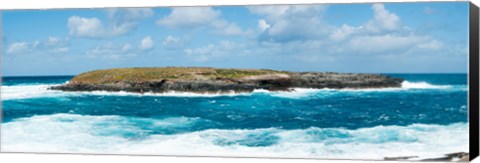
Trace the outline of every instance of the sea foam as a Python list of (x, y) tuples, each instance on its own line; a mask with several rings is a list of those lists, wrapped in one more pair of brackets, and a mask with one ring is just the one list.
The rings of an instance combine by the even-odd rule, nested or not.
[(58, 91), (48, 90), (49, 86), (50, 87), (55, 85), (16, 85), (14, 86), (1, 86), (0, 92), (2, 101), (3, 100), (18, 99), (30, 98), (41, 97), (46, 97), (61, 96), (65, 94), (61, 91)]
[[(248, 129), (212, 129), (176, 134), (158, 134), (158, 130), (186, 127), (193, 124), (202, 122), (202, 119), (181, 117), (161, 119), (137, 118), (118, 116), (92, 116), (72, 114), (56, 114), (22, 118), (2, 124), (2, 151), (11, 152), (49, 152), (126, 154), (173, 155), (231, 156), (268, 157), (300, 158), (380, 159), (384, 157), (403, 156), (420, 156), (416, 159), (438, 157), (447, 153), (464, 151), (468, 153), (468, 123), (456, 123), (448, 125), (439, 125), (415, 124), (407, 126), (380, 126), (356, 129), (332, 128), (314, 128), (287, 130), (275, 128)], [(157, 126), (152, 128), (144, 128), (140, 122), (147, 124)]]
[(403, 81), (402, 84), (402, 88), (407, 89), (445, 89), (452, 88), (452, 86), (450, 85), (433, 85), (426, 82), (415, 82)]

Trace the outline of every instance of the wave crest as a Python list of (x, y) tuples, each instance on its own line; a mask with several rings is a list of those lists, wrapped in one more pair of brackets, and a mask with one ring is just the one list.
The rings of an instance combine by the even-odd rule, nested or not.
[(13, 86), (1, 86), (0, 94), (1, 94), (1, 100), (20, 99), (28, 98), (43, 97), (48, 97), (61, 96), (65, 94), (61, 91), (58, 91), (48, 90), (48, 88), (56, 85), (17, 85)]
[(425, 82), (415, 82), (403, 81), (401, 85), (402, 85), (402, 88), (409, 89), (445, 89), (452, 88), (452, 86), (450, 85), (433, 85), (429, 83)]
[[(266, 157), (319, 158), (378, 159), (388, 156), (407, 156), (414, 155), (423, 158), (437, 157), (446, 153), (463, 151), (468, 152), (468, 123), (458, 123), (447, 125), (438, 125), (416, 124), (405, 126), (381, 126), (356, 129), (332, 128), (313, 128), (289, 130), (274, 128), (252, 129), (210, 129), (177, 134), (163, 134), (159, 131), (171, 128), (187, 127), (197, 123), (202, 123), (201, 119), (180, 117), (163, 119), (138, 118), (117, 116), (90, 116), (71, 114), (53, 114), (55, 115), (36, 116), (18, 119), (14, 121), (2, 124), (2, 150), (13, 152), (47, 152), (131, 154), (194, 155), (200, 155)], [(159, 128), (145, 128), (141, 126), (153, 125)]]

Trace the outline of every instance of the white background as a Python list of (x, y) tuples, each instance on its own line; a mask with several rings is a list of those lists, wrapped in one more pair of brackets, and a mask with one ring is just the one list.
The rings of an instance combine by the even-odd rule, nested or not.
[[(159, 1), (147, 0), (0, 0), (0, 9), (39, 9), (62, 8), (86, 8), (109, 7), (142, 7), (165, 6), (175, 6), (216, 5), (235, 5), (258, 4), (284, 4), (315, 3), (347, 3), (352, 2), (356, 3), (373, 2), (401, 2), (426, 1), (424, 0), (337, 0), (231, 0), (227, 1), (209, 0), (196, 1), (196, 0), (167, 1), (157, 0)], [(232, 163), (256, 162), (269, 163), (310, 163), (317, 162), (340, 163), (346, 162), (355, 163), (381, 163), (387, 161), (359, 161), (337, 160), (323, 160), (301, 159), (276, 159), (254, 158), (226, 158), (204, 157), (189, 157), (157, 156), (136, 156), (102, 155), (89, 155), (49, 154), (22, 154), (2, 153), (0, 156), (0, 162), (12, 163), (23, 162), (44, 162), (53, 163), (57, 162), (80, 163), (99, 162), (114, 163), (134, 162), (138, 163), (157, 162), (187, 162)], [(480, 0), (472, 0), (475, 4), (480, 5)], [(479, 158), (472, 162), (480, 163)], [(446, 1), (444, 0), (433, 0), (436, 1)]]

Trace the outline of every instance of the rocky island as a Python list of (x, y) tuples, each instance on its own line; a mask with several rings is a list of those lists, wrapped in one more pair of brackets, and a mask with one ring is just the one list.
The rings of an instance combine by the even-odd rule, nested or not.
[(257, 89), (263, 89), (273, 91), (288, 91), (292, 88), (306, 88), (359, 89), (376, 88), (401, 87), (402, 79), (389, 77), (385, 75), (373, 74), (342, 73), (324, 72), (294, 72), (259, 69), (234, 69), (214, 68), (192, 67), (165, 67), (161, 68), (121, 68), (91, 71), (77, 75), (66, 84), (49, 88), (53, 90), (72, 91), (119, 91), (143, 93), (146, 92), (161, 93), (174, 91), (179, 92), (210, 93), (251, 92)]

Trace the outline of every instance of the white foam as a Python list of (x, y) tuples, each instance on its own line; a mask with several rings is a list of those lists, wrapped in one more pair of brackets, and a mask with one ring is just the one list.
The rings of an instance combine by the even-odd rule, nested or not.
[(56, 90), (49, 90), (47, 88), (58, 85), (17, 85), (13, 86), (1, 86), (1, 100), (22, 99), (28, 98), (49, 97), (74, 96), (90, 95), (111, 96), (161, 96), (184, 97), (208, 97), (231, 96), (246, 96), (251, 94), (249, 93), (237, 93), (233, 92), (227, 93), (203, 93), (181, 92), (176, 92), (174, 91), (162, 93), (155, 93), (147, 92), (142, 94), (122, 91), (117, 92), (101, 91), (90, 91), (68, 92)]
[(255, 90), (251, 93), (254, 94), (260, 94), (269, 95), (277, 97), (288, 98), (300, 98), (307, 97), (311, 96), (316, 95), (321, 92), (328, 93), (326, 92), (332, 90), (330, 89), (322, 89), (304, 88), (293, 88), (289, 91), (277, 91), (259, 90)]
[[(181, 134), (167, 135), (156, 134), (137, 139), (122, 137), (120, 133), (128, 133), (139, 134), (150, 132), (129, 121), (127, 117), (113, 116), (86, 116), (70, 114), (57, 114), (45, 116), (37, 116), (19, 119), (15, 121), (2, 124), (2, 150), (8, 152), (46, 152), (136, 154), (171, 155), (235, 156), (266, 157), (320, 158), (365, 159), (383, 159), (383, 157), (406, 156), (419, 156), (423, 158), (437, 157), (447, 153), (464, 151), (468, 153), (468, 123), (459, 123), (447, 125), (434, 125), (416, 124), (408, 126), (381, 126), (351, 130), (340, 128), (314, 128), (290, 130), (271, 128), (248, 130), (230, 130), (212, 129)], [(143, 120), (168, 128), (196, 123), (196, 119), (175, 118), (162, 120), (147, 119)], [(272, 137), (274, 142), (271, 146), (263, 146), (251, 147), (242, 145), (242, 143), (260, 140)]]
[(49, 87), (56, 85), (16, 85), (14, 86), (1, 86), (0, 92), (1, 92), (1, 100), (20, 99), (27, 98), (42, 97), (46, 97), (61, 96), (65, 94), (61, 91), (47, 90)]
[(417, 90), (440, 89), (444, 90), (451, 89), (457, 89), (457, 87), (462, 90), (467, 90), (467, 86), (465, 85), (455, 87), (450, 85), (433, 85), (426, 82), (415, 82), (403, 81), (400, 87), (378, 88), (353, 89), (349, 88), (342, 89), (322, 88), (324, 89), (306, 88), (292, 88), (291, 91), (279, 91), (275, 92), (266, 90), (255, 90), (252, 94), (268, 94), (272, 96), (287, 98), (291, 98), (295, 99), (309, 97), (327, 97), (333, 95), (337, 93), (347, 92), (354, 92), (352, 93), (361, 92), (359, 93), (368, 92), (391, 92), (402, 91)]
[(452, 86), (448, 85), (433, 85), (426, 82), (415, 82), (403, 81), (402, 84), (402, 88), (409, 89), (445, 89), (452, 88)]
[[(388, 91), (406, 91), (416, 89), (416, 90), (427, 89), (450, 89), (455, 88), (454, 86), (450, 85), (434, 85), (427, 82), (416, 82), (404, 81), (401, 83), (401, 87), (394, 87), (380, 88), (376, 88), (356, 89), (352, 89), (348, 88), (344, 89), (336, 89), (339, 91), (359, 92), (363, 92)], [(466, 89), (466, 85), (460, 85), (457, 87), (461, 88), (465, 87)]]
[(127, 92), (123, 91), (116, 92), (102, 91), (93, 91), (89, 92), (77, 92), (77, 93), (85, 95), (103, 95), (124, 96), (162, 96), (183, 97), (209, 97), (230, 96), (242, 96), (250, 95), (250, 93), (236, 93), (232, 91), (233, 92), (225, 93), (203, 93), (185, 92), (171, 91), (163, 93), (154, 93), (150, 92), (140, 93)]

